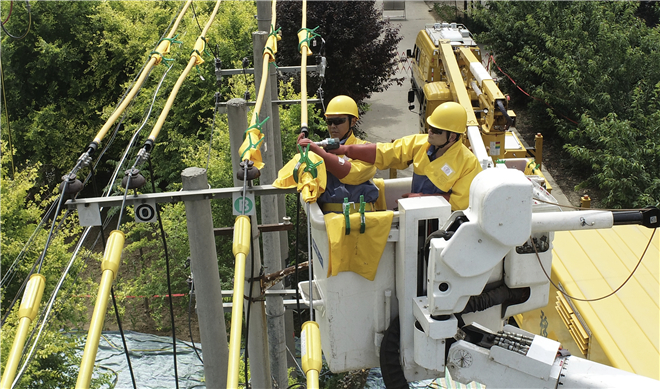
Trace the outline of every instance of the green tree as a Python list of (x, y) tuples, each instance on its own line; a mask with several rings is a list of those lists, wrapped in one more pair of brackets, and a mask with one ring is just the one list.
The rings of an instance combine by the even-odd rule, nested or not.
[[(33, 196), (39, 165), (17, 170), (13, 179), (9, 179), (8, 168), (9, 164), (6, 143), (2, 141), (2, 173), (1, 182), (2, 200), (0, 204), (0, 236), (2, 256), (2, 295), (1, 299), (4, 315), (15, 295), (19, 297), (2, 328), (2, 340), (3, 369), (14, 339), (19, 319), (18, 310), (23, 293), (19, 291), (20, 286), (44, 248), (48, 233), (48, 225), (38, 228), (44, 206), (53, 202), (53, 195), (44, 190), (39, 190)], [(84, 260), (78, 259), (72, 266), (50, 313), (48, 323), (40, 339), (32, 360), (25, 371), (18, 387), (25, 388), (51, 388), (74, 387), (80, 360), (75, 351), (79, 345), (76, 337), (68, 335), (68, 331), (82, 326), (86, 312), (85, 301), (77, 296), (85, 293), (87, 282), (78, 279), (85, 266)], [(40, 273), (46, 277), (46, 286), (40, 306), (39, 314), (30, 327), (32, 335), (41, 325), (41, 315), (45, 310), (48, 301), (63, 271), (71, 257), (72, 237), (81, 231), (75, 218), (70, 218), (58, 228), (51, 242)], [(94, 388), (107, 382), (107, 377), (103, 375), (93, 381)], [(26, 244), (35, 229), (37, 233), (27, 248)], [(26, 345), (30, 349), (32, 345), (29, 341)], [(19, 255), (25, 246), (24, 253)]]
[[(660, 198), (651, 178), (657, 175), (658, 150), (647, 145), (658, 142), (657, 127), (652, 123), (659, 107), (653, 101), (660, 78), (660, 31), (658, 27), (648, 27), (645, 21), (637, 17), (640, 2), (490, 2), (473, 13), (473, 23), (482, 31), (476, 38), (496, 55), (497, 62), (519, 85), (542, 102), (529, 100), (532, 116), (539, 118), (534, 125), (549, 138), (559, 138), (574, 158), (573, 163), (589, 172), (597, 172), (597, 183), (593, 178), (585, 184), (596, 185), (607, 191), (603, 205), (614, 207), (655, 204)], [(630, 164), (621, 164), (619, 159), (606, 157), (625, 157)], [(505, 88), (515, 92), (515, 87), (504, 81)], [(649, 150), (650, 155), (637, 153), (635, 149)], [(641, 170), (651, 174), (638, 174)]]
[[(382, 18), (380, 11), (375, 7), (375, 1), (307, 1), (307, 27), (316, 31), (325, 41), (324, 47), (320, 50), (320, 43), (315, 47), (310, 47), (314, 54), (319, 54), (319, 50), (327, 57), (327, 67), (323, 87), (326, 104), (332, 97), (340, 94), (349, 95), (360, 105), (374, 93), (384, 91), (392, 84), (402, 85), (405, 77), (395, 78), (399, 58), (397, 45), (403, 37), (399, 35), (399, 27)], [(302, 19), (302, 3), (297, 1), (277, 2), (277, 20), (282, 30), (283, 39), (278, 44), (278, 61), (281, 65), (294, 66), (300, 64), (297, 33), (300, 28)], [(311, 94), (320, 82), (318, 75), (308, 75), (308, 87)], [(307, 63), (315, 65), (311, 56)]]
[(73, 167), (74, 162), (101, 127), (104, 119), (100, 114), (105, 111), (107, 115), (123, 92), (123, 86), (138, 69), (150, 46), (157, 41), (160, 33), (168, 24), (176, 4), (165, 2), (150, 4), (88, 1), (67, 3), (65, 7), (59, 2), (31, 2), (32, 28), (24, 40), (16, 41), (5, 35), (2, 38), (2, 58), (9, 118), (13, 132), (17, 164), (24, 164), (29, 160), (42, 162), (42, 169), (55, 173), (51, 177), (58, 183), (60, 174)]

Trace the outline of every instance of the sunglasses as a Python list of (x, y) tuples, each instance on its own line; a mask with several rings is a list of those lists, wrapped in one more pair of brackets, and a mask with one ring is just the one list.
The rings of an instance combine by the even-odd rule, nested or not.
[(327, 117), (326, 122), (328, 126), (333, 125), (340, 125), (346, 122), (347, 118), (348, 117), (341, 117), (337, 118), (328, 118)]
[(429, 132), (430, 132), (437, 135), (441, 135), (445, 130), (444, 130), (430, 126), (429, 127)]

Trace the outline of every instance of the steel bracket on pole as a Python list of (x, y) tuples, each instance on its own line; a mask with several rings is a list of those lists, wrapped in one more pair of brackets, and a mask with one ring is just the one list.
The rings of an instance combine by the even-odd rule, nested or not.
[[(185, 201), (206, 200), (210, 200), (224, 198), (231, 198), (233, 193), (242, 193), (243, 187), (232, 187), (230, 188), (217, 188), (187, 191), (183, 190), (174, 192), (151, 193), (136, 195), (128, 195), (126, 198), (125, 206), (133, 206), (149, 202), (162, 203), (168, 203)], [(86, 198), (82, 199), (69, 200), (65, 203), (66, 209), (73, 210), (80, 206), (84, 207), (93, 204), (97, 204), (103, 208), (108, 207), (121, 206), (124, 196), (119, 196)], [(265, 185), (261, 186), (253, 186), (246, 191), (257, 196), (272, 195), (276, 195), (290, 193), (296, 193), (296, 188), (284, 189), (277, 188), (271, 185)]]

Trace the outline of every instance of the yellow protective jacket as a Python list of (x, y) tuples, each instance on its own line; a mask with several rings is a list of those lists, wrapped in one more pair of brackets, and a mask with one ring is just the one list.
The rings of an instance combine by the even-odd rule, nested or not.
[(458, 142), (451, 146), (443, 155), (431, 162), (426, 152), (430, 146), (427, 133), (403, 137), (391, 143), (377, 143), (375, 167), (382, 170), (390, 168), (405, 169), (412, 163), (416, 174), (427, 176), (432, 183), (441, 190), (445, 192), (451, 191), (449, 202), (453, 210), (462, 210), (467, 208), (469, 204), (469, 190), (472, 180), (482, 169), (477, 158), (462, 142)]

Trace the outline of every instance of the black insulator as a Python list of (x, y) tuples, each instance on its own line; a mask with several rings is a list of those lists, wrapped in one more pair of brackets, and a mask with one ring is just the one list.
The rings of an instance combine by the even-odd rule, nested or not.
[(98, 148), (98, 143), (96, 142), (91, 142), (88, 146), (86, 151), (90, 157), (91, 157)]
[[(255, 179), (260, 176), (260, 170), (254, 167), (254, 162), (248, 160), (247, 163), (248, 168), (247, 169), (247, 180), (250, 181)], [(236, 174), (238, 179), (242, 181), (245, 179), (245, 161), (239, 163), (239, 168)]]
[[(121, 186), (126, 189), (135, 189), (140, 188), (146, 183), (146, 179), (140, 173), (138, 169), (132, 168), (125, 171), (125, 175), (121, 182)], [(130, 181), (128, 180), (130, 176)]]
[(151, 139), (147, 139), (144, 144), (143, 147), (144, 148), (146, 152), (150, 152), (153, 149), (154, 145), (154, 141)]
[[(60, 191), (64, 191), (64, 194), (68, 195), (71, 194), (76, 194), (80, 192), (83, 188), (84, 184), (73, 175), (71, 176), (65, 176), (62, 177), (63, 182), (60, 184), (59, 189)], [(64, 187), (66, 182), (66, 188)]]

